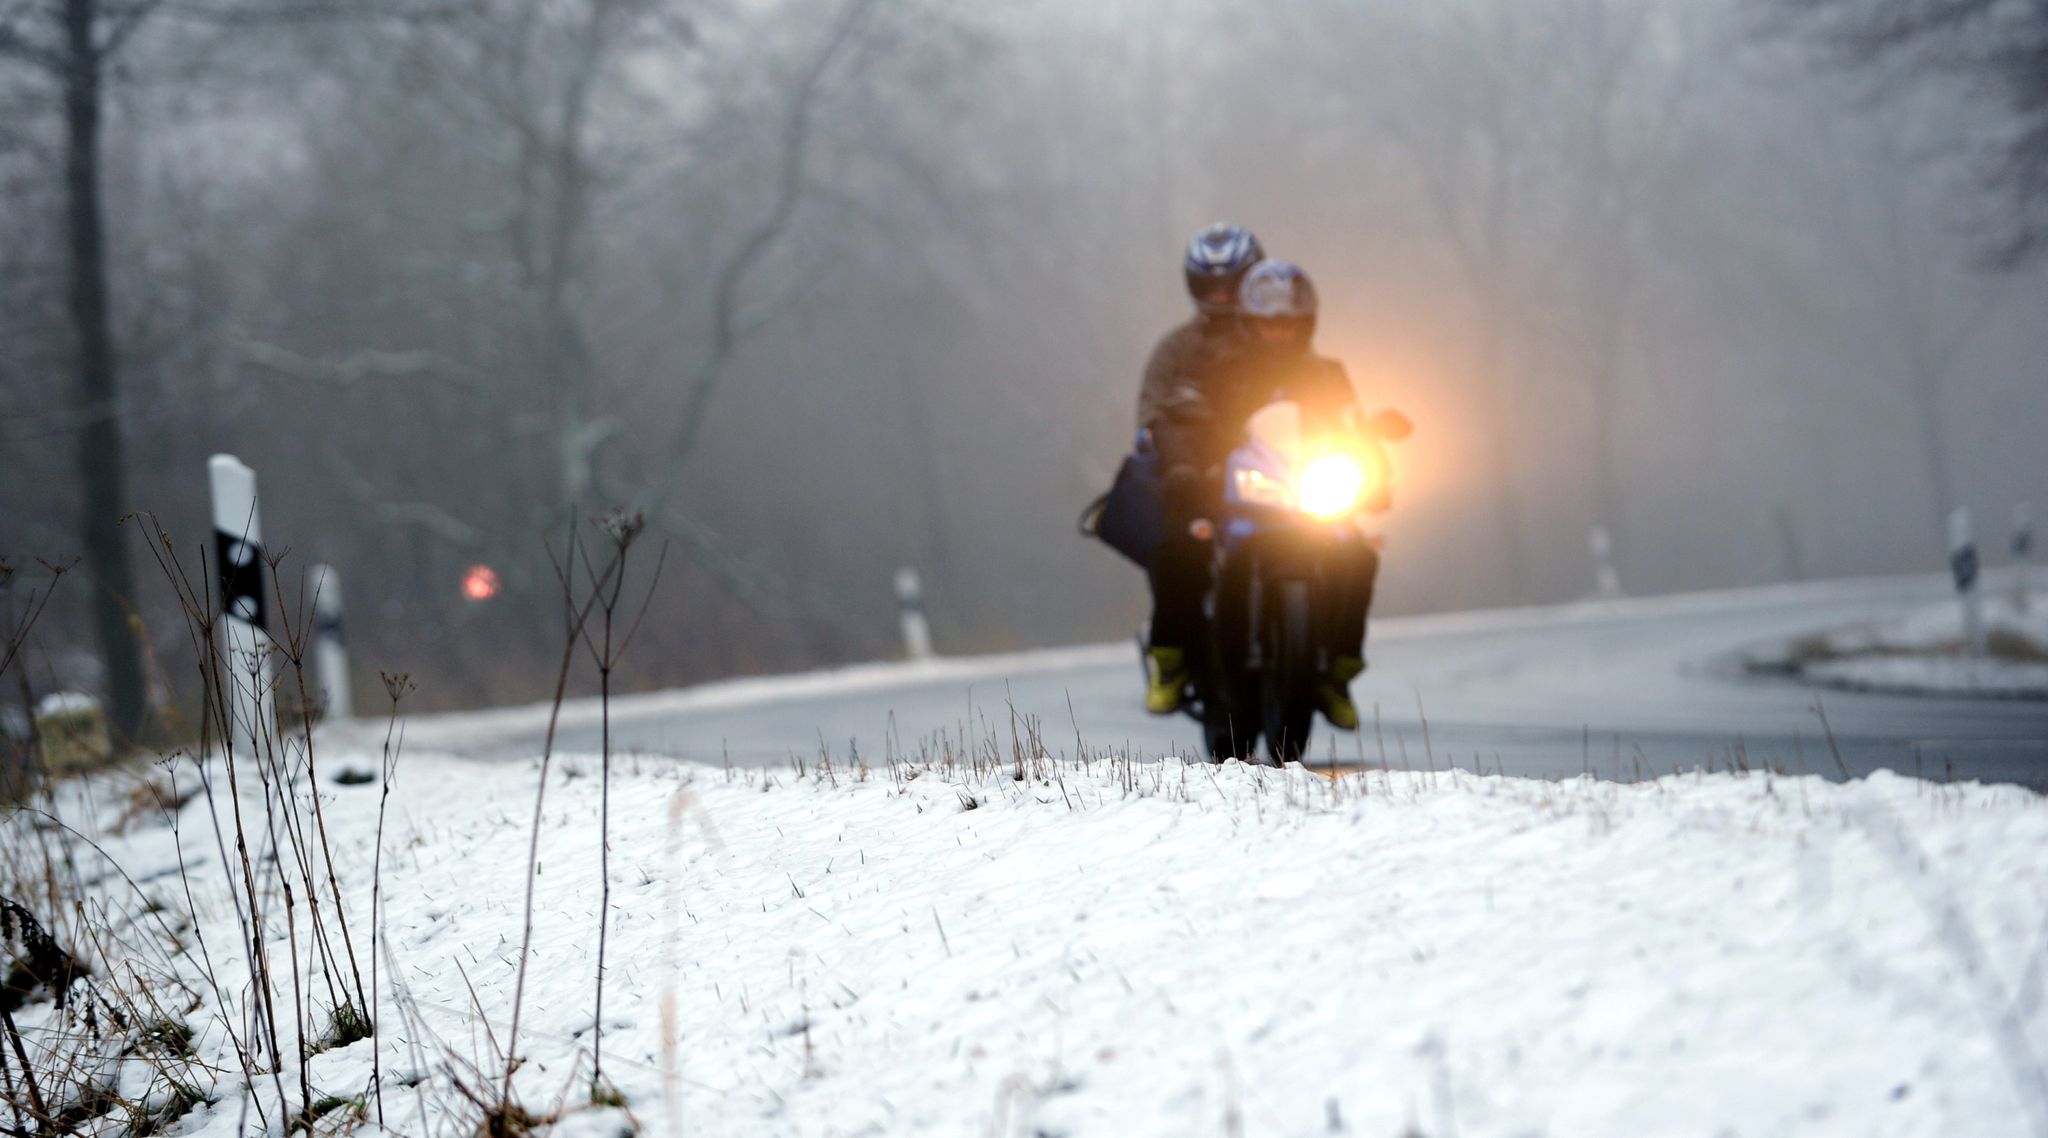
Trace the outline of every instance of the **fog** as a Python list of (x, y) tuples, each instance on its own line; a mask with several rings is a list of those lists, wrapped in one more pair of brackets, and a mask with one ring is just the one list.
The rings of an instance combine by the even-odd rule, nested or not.
[[(895, 569), (920, 568), (941, 652), (1126, 639), (1147, 609), (1143, 579), (1074, 525), (1130, 443), (1140, 369), (1154, 342), (1188, 313), (1179, 252), (1200, 224), (1234, 220), (1313, 275), (1323, 299), (1319, 350), (1344, 361), (1364, 403), (1408, 413), (1376, 612), (1399, 613), (1569, 600), (1592, 592), (1591, 526), (1612, 531), (1622, 586), (1634, 594), (1940, 569), (1949, 507), (1970, 506), (1994, 555), (2016, 503), (2048, 503), (2048, 296), (2039, 267), (1986, 265), (2005, 204), (1981, 182), (1983, 160), (2013, 129), (1965, 78), (1851, 66), (1766, 4), (1680, 0), (1275, 0), (1267, 4), (1088, 2), (502, 0), (245, 12), (172, 0), (129, 29), (104, 68), (101, 175), (118, 398), (80, 397), (61, 87), (32, 60), (0, 59), (0, 554), (68, 558), (125, 510), (150, 511), (195, 567), (210, 542), (206, 456), (233, 452), (259, 473), (265, 534), (288, 580), (315, 561), (339, 567), (361, 691), (379, 670), (412, 672), (427, 707), (536, 699), (550, 691), (562, 617), (548, 546), (609, 508), (647, 511), (639, 573), (669, 553), (622, 683), (638, 688), (897, 653)], [(102, 684), (83, 566), (43, 625), (38, 686)], [(124, 446), (119, 510), (93, 512), (78, 481), (87, 421), (111, 415)], [(132, 605), (159, 650), (182, 647), (173, 594), (131, 523)], [(506, 590), (478, 603), (459, 589), (470, 565), (491, 565)], [(32, 40), (44, 4), (0, 5)]]

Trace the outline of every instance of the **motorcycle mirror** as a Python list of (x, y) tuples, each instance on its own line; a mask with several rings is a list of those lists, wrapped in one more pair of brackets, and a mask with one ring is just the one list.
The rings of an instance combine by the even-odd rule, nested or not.
[(1388, 441), (1400, 441), (1409, 437), (1413, 430), (1413, 424), (1407, 417), (1398, 411), (1388, 408), (1375, 413), (1369, 423), (1369, 430), (1379, 437)]

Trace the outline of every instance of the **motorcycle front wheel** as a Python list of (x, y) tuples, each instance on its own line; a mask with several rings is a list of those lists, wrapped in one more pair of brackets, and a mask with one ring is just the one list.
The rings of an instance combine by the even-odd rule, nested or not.
[(1277, 765), (1300, 760), (1306, 748), (1314, 712), (1314, 694), (1316, 680), (1309, 583), (1302, 580), (1281, 581), (1264, 616), (1262, 633), (1266, 647), (1261, 696), (1264, 733), (1270, 758)]
[(1259, 691), (1255, 685), (1246, 683), (1242, 672), (1222, 666), (1223, 660), (1232, 658), (1212, 648), (1202, 693), (1202, 723), (1205, 747), (1210, 761), (1219, 763), (1231, 758), (1256, 760), (1260, 726), (1257, 714)]

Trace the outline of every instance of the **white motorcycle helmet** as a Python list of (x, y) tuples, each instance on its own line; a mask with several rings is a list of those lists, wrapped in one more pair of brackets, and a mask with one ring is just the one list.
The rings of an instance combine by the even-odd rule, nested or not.
[(1278, 259), (1267, 259), (1259, 262), (1246, 273), (1239, 287), (1238, 308), (1248, 335), (1262, 343), (1307, 345), (1314, 331), (1319, 303), (1315, 288), (1305, 272), (1290, 262)]

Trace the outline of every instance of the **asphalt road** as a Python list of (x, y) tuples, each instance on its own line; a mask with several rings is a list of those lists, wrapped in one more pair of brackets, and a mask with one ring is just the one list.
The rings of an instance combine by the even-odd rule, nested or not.
[[(1946, 597), (1943, 580), (1924, 577), (1806, 584), (1550, 607), (1391, 619), (1376, 622), (1367, 648), (1372, 668), (1353, 689), (1369, 721), (1357, 735), (1321, 730), (1310, 749), (1314, 759), (1397, 767), (1455, 766), (1529, 776), (1630, 778), (1735, 763), (1838, 777), (1885, 768), (1930, 777), (2048, 785), (2048, 703), (1817, 691), (1791, 679), (1748, 675), (1739, 664), (1743, 648), (1860, 620), (1880, 618)], [(1200, 734), (1192, 720), (1144, 714), (1136, 650), (1129, 643), (917, 664), (880, 664), (802, 676), (749, 680), (613, 700), (614, 749), (752, 766), (813, 762), (822, 750), (843, 764), (856, 752), (878, 763), (886, 751), (1000, 743), (1035, 725), (1049, 749), (1198, 754)], [(407, 747), (522, 759), (538, 753), (546, 722), (544, 707), (414, 718), (407, 727)], [(599, 741), (596, 706), (580, 701), (563, 709), (557, 751), (595, 752)]]

